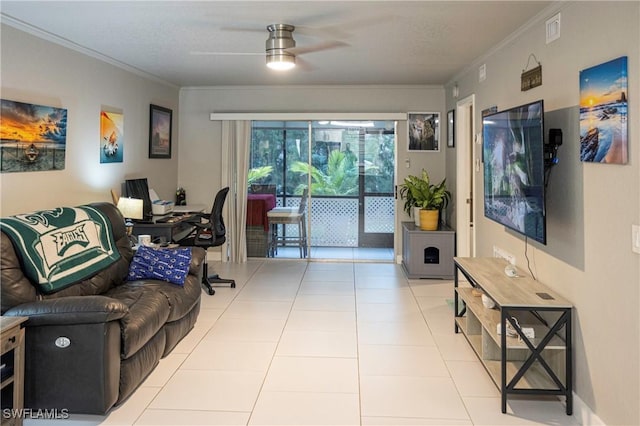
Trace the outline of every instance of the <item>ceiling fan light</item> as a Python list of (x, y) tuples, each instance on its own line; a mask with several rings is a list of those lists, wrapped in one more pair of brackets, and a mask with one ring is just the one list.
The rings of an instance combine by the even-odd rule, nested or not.
[(291, 55), (281, 54), (277, 54), (273, 55), (268, 55), (266, 59), (267, 66), (271, 69), (279, 71), (284, 71), (289, 70), (295, 67), (295, 56)]

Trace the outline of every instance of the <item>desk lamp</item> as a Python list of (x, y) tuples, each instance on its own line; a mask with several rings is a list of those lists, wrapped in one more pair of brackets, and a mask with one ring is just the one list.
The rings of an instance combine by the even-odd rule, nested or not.
[(132, 240), (132, 233), (134, 224), (131, 219), (143, 219), (143, 200), (134, 198), (120, 197), (120, 198), (117, 204), (117, 207), (120, 211), (125, 219), (126, 233), (132, 246), (135, 245), (135, 241)]

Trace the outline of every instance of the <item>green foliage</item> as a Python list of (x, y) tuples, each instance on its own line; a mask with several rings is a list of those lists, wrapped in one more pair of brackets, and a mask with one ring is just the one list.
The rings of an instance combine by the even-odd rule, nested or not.
[(446, 188), (446, 179), (436, 185), (431, 183), (428, 173), (423, 168), (421, 176), (410, 175), (404, 179), (404, 183), (399, 186), (399, 194), (401, 198), (405, 200), (404, 211), (410, 215), (413, 207), (420, 207), (421, 209), (436, 210), (446, 208), (451, 198), (451, 194)]
[(306, 163), (298, 161), (293, 163), (289, 169), (292, 172), (311, 176), (311, 195), (358, 195), (358, 172), (357, 167), (352, 160), (342, 152), (334, 149), (329, 155), (326, 173), (319, 169)]
[(247, 182), (249, 186), (269, 176), (273, 171), (273, 166), (263, 166), (261, 167), (257, 167), (253, 168), (248, 171), (248, 175)]

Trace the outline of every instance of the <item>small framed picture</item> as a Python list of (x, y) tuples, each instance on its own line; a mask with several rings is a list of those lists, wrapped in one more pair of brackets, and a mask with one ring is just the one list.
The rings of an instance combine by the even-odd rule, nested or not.
[(440, 113), (436, 112), (431, 112), (411, 113), (408, 113), (408, 151), (439, 151), (440, 128), (439, 123), (440, 117)]
[(149, 146), (149, 158), (171, 158), (171, 146), (172, 124), (172, 110), (152, 104), (150, 108)]
[(447, 114), (447, 146), (450, 147), (454, 147), (455, 145), (455, 110), (450, 110)]

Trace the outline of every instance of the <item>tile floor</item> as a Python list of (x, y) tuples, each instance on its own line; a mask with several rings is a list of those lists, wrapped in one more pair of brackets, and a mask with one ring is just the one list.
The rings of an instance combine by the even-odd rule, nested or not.
[(237, 289), (218, 288), (214, 297), (203, 292), (201, 313), (195, 327), (125, 403), (105, 416), (72, 415), (70, 419), (54, 421), (28, 420), (27, 425), (247, 425), (521, 425), (543, 424), (564, 425), (577, 424), (574, 418), (564, 414), (564, 408), (558, 400), (510, 399), (508, 414), (501, 414), (499, 393), (461, 334), (453, 334), (452, 282), (436, 280), (407, 280), (400, 266), (390, 263), (331, 263), (252, 259), (243, 265), (213, 263), (210, 269), (237, 280)]

